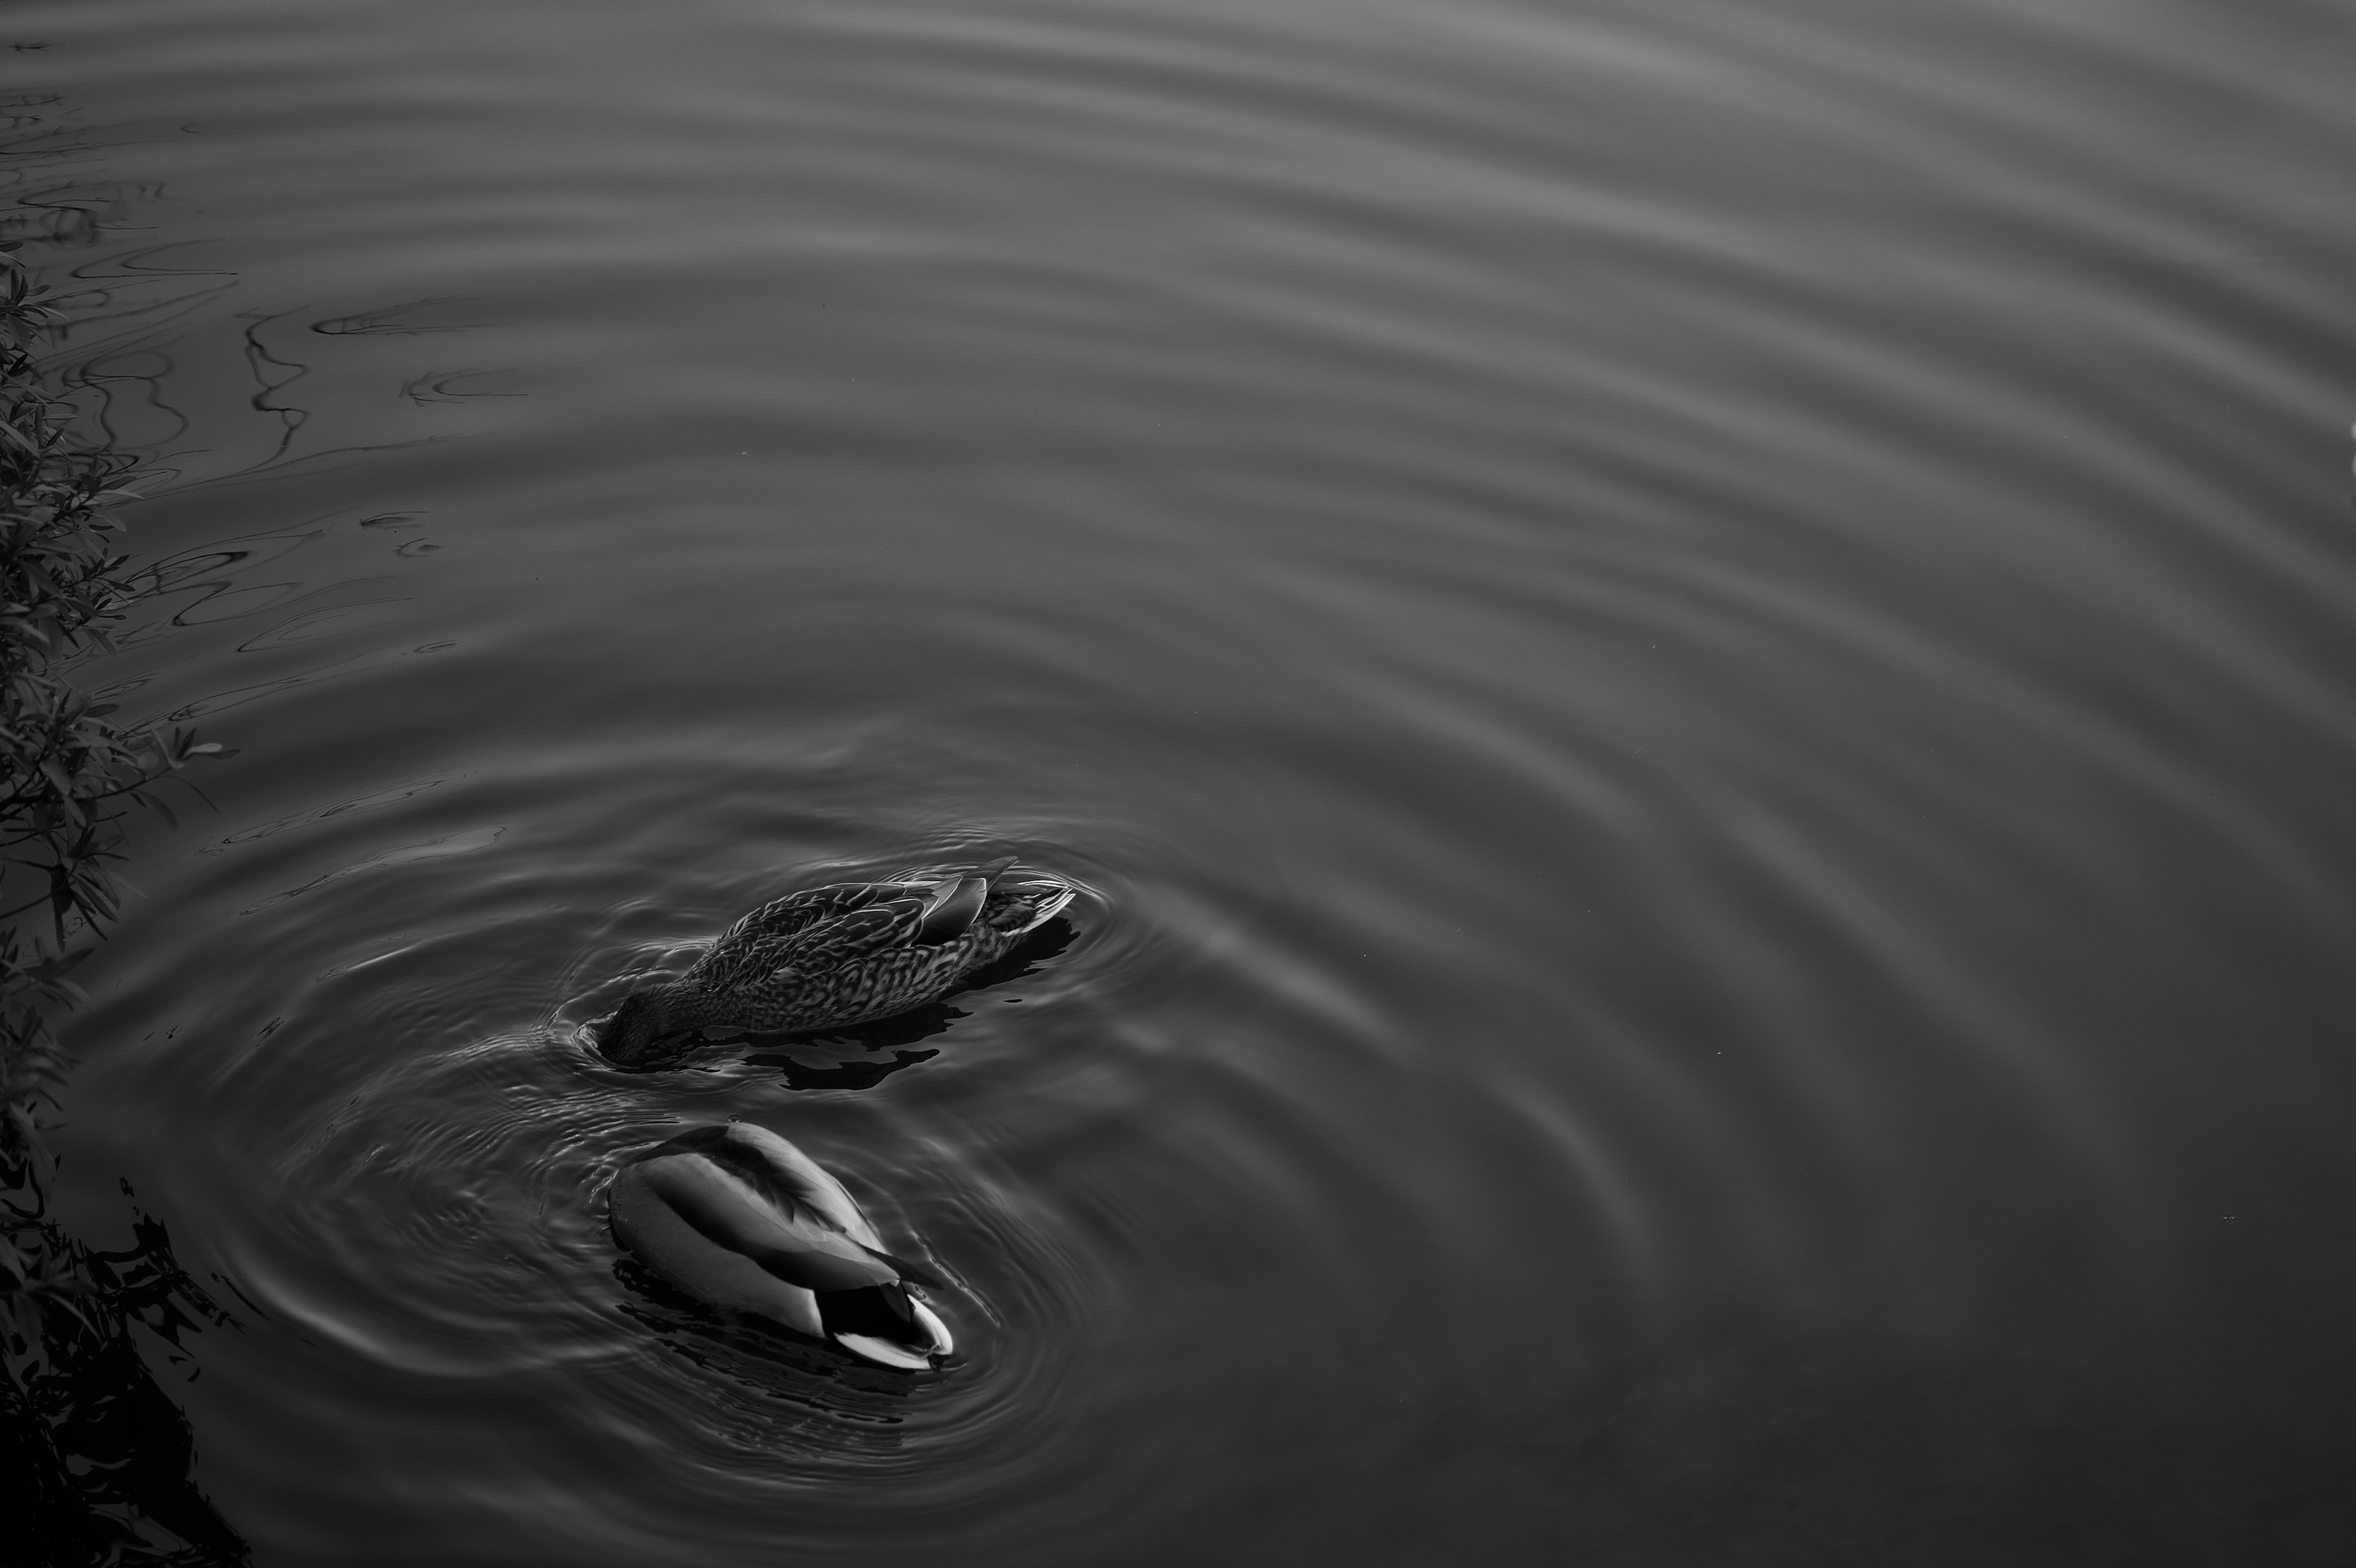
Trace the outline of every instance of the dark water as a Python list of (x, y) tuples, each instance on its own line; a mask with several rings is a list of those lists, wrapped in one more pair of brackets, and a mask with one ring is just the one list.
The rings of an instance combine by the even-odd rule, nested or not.
[[(177, 586), (91, 679), (241, 751), (130, 865), (146, 897), (91, 969), (59, 1200), (94, 1245), (129, 1234), (125, 1179), (234, 1323), (184, 1337), (200, 1484), (263, 1563), (2339, 1563), (2355, 1561), (2356, 1151), (2356, 561), (2346, 471), (2356, 347), (2356, 14), (2325, 5), (1324, 0), (671, 5), (91, 0), (8, 7), (14, 83), (70, 106), (29, 149), (59, 181), (55, 260), (87, 285), (77, 355), (108, 426), (176, 476), (134, 519)], [(715, 1047), (688, 1071), (626, 1076), (577, 1041), (619, 986), (790, 885), (1004, 848), (1087, 886), (1066, 947), (895, 1032)], [(794, 1137), (956, 1279), (957, 1365), (913, 1381), (708, 1320), (616, 1262), (597, 1193), (618, 1157), (690, 1122), (732, 1115)]]

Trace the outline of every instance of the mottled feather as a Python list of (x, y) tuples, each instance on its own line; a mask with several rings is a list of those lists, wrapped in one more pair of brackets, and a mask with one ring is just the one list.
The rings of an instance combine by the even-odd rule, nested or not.
[(637, 1065), (653, 1059), (656, 1040), (707, 1024), (781, 1032), (833, 1028), (889, 1017), (937, 998), (970, 972), (1001, 956), (1025, 933), (1065, 908), (1077, 891), (1057, 878), (1003, 879), (1012, 858), (976, 869), (909, 874), (890, 881), (830, 885), (776, 899), (736, 922), (683, 977), (635, 991), (600, 1031), (599, 1048), (612, 1060)]

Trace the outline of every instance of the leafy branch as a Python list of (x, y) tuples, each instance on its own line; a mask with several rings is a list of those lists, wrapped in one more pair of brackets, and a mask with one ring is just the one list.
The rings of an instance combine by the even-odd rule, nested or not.
[[(115, 874), (126, 814), (145, 806), (173, 821), (157, 789), (195, 758), (225, 753), (181, 729), (114, 724), (112, 706), (84, 696), (66, 677), (76, 660), (113, 650), (108, 631), (154, 582), (113, 547), (120, 527), (111, 509), (138, 496), (126, 483), (135, 460), (86, 445), (73, 434), (73, 411), (52, 389), (37, 350), (59, 325), (58, 310), (8, 243), (0, 245), (0, 1164), (27, 1175), (38, 1167), (37, 1103), (54, 1102), (69, 1062), (49, 1027), (50, 1017), (80, 998), (70, 976), (89, 949), (68, 946), (79, 931), (101, 932), (119, 915), (123, 891)], [(45, 1305), (71, 1310), (70, 1275), (18, 1244), (20, 1227), (0, 1224), (0, 1296), (19, 1312)]]

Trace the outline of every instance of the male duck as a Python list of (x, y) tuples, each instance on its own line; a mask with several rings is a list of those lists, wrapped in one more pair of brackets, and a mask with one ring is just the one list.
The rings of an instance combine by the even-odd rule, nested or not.
[(662, 1278), (712, 1306), (752, 1314), (835, 1342), (864, 1360), (900, 1370), (925, 1371), (953, 1348), (948, 1330), (910, 1286), (939, 1284), (923, 1270), (881, 1251), (878, 1235), (842, 1185), (785, 1138), (757, 1126), (734, 1123), (696, 1128), (634, 1156), (608, 1188), (609, 1218), (617, 1241)]
[(602, 1029), (597, 1049), (617, 1064), (644, 1065), (661, 1038), (708, 1024), (779, 1033), (838, 1027), (889, 1017), (938, 997), (965, 976), (1005, 955), (1022, 937), (1069, 904), (1077, 890), (1057, 878), (1005, 879), (1012, 856), (977, 869), (934, 874), (908, 873), (891, 882), (832, 884), (781, 898), (743, 917), (680, 979), (634, 990)]

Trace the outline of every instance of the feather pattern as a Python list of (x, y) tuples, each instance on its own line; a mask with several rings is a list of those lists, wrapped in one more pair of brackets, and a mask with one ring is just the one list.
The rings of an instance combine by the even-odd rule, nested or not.
[(932, 1278), (883, 1252), (878, 1234), (841, 1183), (780, 1136), (746, 1123), (699, 1127), (640, 1153), (626, 1163), (607, 1191), (609, 1217), (616, 1240), (662, 1278), (712, 1306), (768, 1318), (816, 1337), (830, 1339), (867, 1360), (905, 1370), (923, 1370), (952, 1348), (948, 1329), (916, 1288)]
[(982, 867), (806, 890), (771, 901), (737, 921), (683, 977), (633, 991), (599, 1033), (599, 1050), (611, 1060), (631, 1066), (659, 1059), (655, 1046), (665, 1037), (709, 1024), (777, 1033), (838, 1027), (889, 1017), (937, 998), (969, 974), (1005, 955), (1023, 936), (1063, 910), (1076, 894), (1072, 884), (1053, 877), (1009, 878), (1012, 857)]

